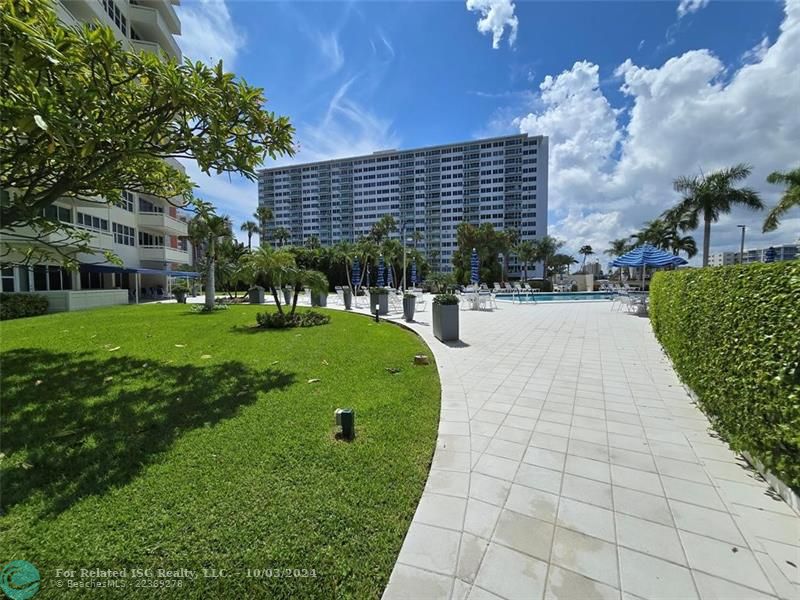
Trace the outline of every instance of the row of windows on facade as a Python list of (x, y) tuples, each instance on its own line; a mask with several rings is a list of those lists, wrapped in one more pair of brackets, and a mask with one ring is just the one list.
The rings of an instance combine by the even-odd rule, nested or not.
[[(75, 272), (59, 266), (45, 265), (34, 265), (30, 266), (5, 267), (0, 270), (0, 276), (3, 292), (37, 292), (71, 290), (75, 288), (74, 282)], [(95, 272), (79, 271), (80, 289), (128, 288), (130, 282), (128, 273), (104, 274)]]
[[(529, 159), (511, 159), (479, 162), (473, 165), (465, 164), (444, 165), (434, 170), (426, 169), (418, 169), (405, 171), (397, 173), (397, 168), (387, 169), (387, 173), (377, 173), (365, 175), (354, 175), (344, 178), (341, 173), (336, 173), (323, 175), (316, 171), (312, 171), (297, 178), (301, 181), (320, 180), (329, 180), (331, 184), (369, 179), (395, 177), (399, 176), (408, 177), (415, 175), (425, 175), (429, 177), (434, 177), (444, 171), (468, 171), (502, 166), (506, 168), (508, 172), (518, 172), (519, 167), (514, 165), (528, 165), (537, 163), (536, 157)], [(289, 177), (278, 176), (273, 178), (270, 183), (277, 186), (289, 187), (298, 183)], [(384, 170), (381, 166), (359, 169), (354, 169), (351, 173), (367, 173), (378, 170)]]
[[(488, 153), (479, 153), (480, 149), (512, 147), (504, 152), (507, 154), (514, 154), (520, 151), (515, 146), (531, 147), (537, 145), (537, 139), (523, 141), (520, 137), (509, 140), (483, 143), (483, 144), (471, 146), (455, 146), (432, 150), (400, 153), (384, 156), (372, 157), (355, 160), (340, 161), (333, 164), (341, 168), (352, 167), (358, 165), (370, 164), (393, 161), (407, 160), (412, 157), (423, 158), (454, 154), (466, 153), (464, 159), (477, 159), (481, 157), (488, 157)], [(308, 171), (314, 169), (318, 169), (322, 166), (318, 164), (301, 167), (292, 167), (285, 169), (279, 169), (263, 172), (264, 175), (283, 175), (290, 174), (299, 170)], [(522, 150), (523, 154), (536, 152), (535, 147), (530, 150)], [(330, 168), (330, 164), (322, 168)], [(450, 160), (455, 159), (450, 156)]]

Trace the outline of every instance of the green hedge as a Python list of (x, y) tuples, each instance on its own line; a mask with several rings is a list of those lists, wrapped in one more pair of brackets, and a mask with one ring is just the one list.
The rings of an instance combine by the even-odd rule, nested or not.
[(750, 452), (788, 485), (800, 490), (800, 260), (788, 262), (698, 269), (657, 273), (650, 288), (650, 314), (655, 334), (669, 355), (680, 377), (698, 396), (701, 406), (717, 430), (735, 450)]
[(48, 300), (41, 295), (33, 294), (0, 293), (0, 320), (5, 320), (33, 316), (41, 315), (46, 313), (48, 308)]

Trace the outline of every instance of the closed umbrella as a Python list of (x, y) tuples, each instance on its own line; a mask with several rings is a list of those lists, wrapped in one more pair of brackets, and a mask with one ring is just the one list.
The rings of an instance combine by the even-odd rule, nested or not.
[(360, 265), (360, 261), (358, 257), (356, 257), (353, 262), (352, 269), (352, 274), (351, 278), (354, 289), (360, 285), (361, 281)]
[(471, 283), (476, 284), (479, 282), (479, 262), (478, 255), (474, 247), (471, 253), (470, 265), (471, 267), (470, 277)]
[(387, 275), (387, 285), (389, 288), (393, 288), (393, 279), (392, 270), (391, 266), (386, 269)]
[(417, 278), (417, 270), (416, 261), (414, 260), (412, 261), (411, 270), (411, 278), (412, 286), (416, 288)]
[(378, 270), (377, 279), (377, 287), (384, 287), (385, 283), (384, 272), (385, 268), (383, 256), (381, 255), (379, 258)]
[(775, 261), (776, 257), (776, 252), (774, 247), (769, 246), (764, 253), (764, 263), (771, 263)]

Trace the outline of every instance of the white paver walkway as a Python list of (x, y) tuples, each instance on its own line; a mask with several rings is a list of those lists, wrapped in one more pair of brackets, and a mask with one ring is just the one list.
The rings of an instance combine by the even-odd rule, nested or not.
[(653, 335), (648, 319), (611, 311), (608, 302), (519, 305), (502, 304), (495, 312), (461, 312), (461, 344), (443, 345), (432, 336), (430, 303), (412, 327), (429, 343), (438, 363), (442, 385), (442, 406), (438, 442), (429, 479), (383, 598), (487, 599), (690, 598), (716, 599), (799, 598), (800, 517), (710, 431), (707, 419), (690, 401)]

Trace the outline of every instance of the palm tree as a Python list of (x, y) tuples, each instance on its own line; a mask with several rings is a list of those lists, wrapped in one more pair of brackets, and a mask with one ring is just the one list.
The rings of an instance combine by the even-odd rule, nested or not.
[(545, 235), (535, 243), (537, 250), (536, 256), (534, 260), (543, 262), (543, 276), (545, 276), (547, 272), (547, 264), (550, 260), (565, 243), (549, 235)]
[(287, 240), (291, 239), (291, 233), (285, 227), (279, 227), (274, 229), (272, 233), (272, 238), (277, 242), (279, 246), (283, 246)]
[(629, 242), (629, 238), (622, 238), (618, 239), (609, 241), (609, 248), (603, 252), (610, 256), (614, 257), (618, 257), (624, 254), (629, 251), (630, 247)]
[(294, 292), (290, 314), (295, 314), (298, 296), (303, 287), (308, 287), (314, 292), (328, 292), (328, 280), (320, 271), (298, 268), (294, 255), (289, 250), (281, 249), (276, 250), (268, 246), (263, 246), (256, 252), (248, 256), (248, 269), (251, 277), (254, 281), (258, 278), (265, 281), (271, 292), (279, 312), (283, 314), (283, 306), (279, 298), (278, 289), (282, 284), (287, 283), (291, 284)]
[(530, 241), (523, 241), (514, 246), (513, 250), (523, 267), (523, 281), (528, 281), (527, 272), (528, 264), (535, 261), (538, 255), (537, 245)]
[(682, 236), (678, 235), (671, 241), (670, 248), (675, 256), (678, 256), (681, 251), (685, 252), (688, 258), (690, 259), (696, 255), (698, 251), (696, 242), (692, 236)]
[(503, 255), (503, 270), (502, 277), (505, 282), (507, 280), (509, 256), (514, 250), (520, 239), (520, 233), (516, 228), (510, 227), (502, 231), (501, 244), (501, 251)]
[(215, 215), (213, 206), (208, 203), (202, 202), (197, 210), (197, 214), (188, 224), (188, 238), (200, 241), (205, 245), (205, 310), (213, 310), (215, 303), (215, 269), (218, 251), (218, 241), (233, 237), (231, 222), (227, 216)]
[(582, 270), (585, 271), (585, 263), (588, 256), (594, 254), (594, 252), (591, 245), (585, 245), (580, 248), (579, 252), (583, 257)]
[(552, 276), (556, 274), (562, 273), (566, 266), (567, 269), (573, 264), (577, 264), (578, 262), (573, 256), (569, 255), (556, 253), (550, 257), (550, 264), (548, 268), (549, 270), (548, 276)]
[(752, 168), (745, 164), (739, 164), (729, 168), (713, 172), (707, 176), (681, 177), (675, 180), (673, 188), (684, 196), (679, 204), (665, 213), (666, 218), (674, 221), (679, 216), (684, 217), (686, 229), (694, 229), (698, 226), (701, 216), (704, 227), (703, 252), (703, 266), (707, 266), (709, 257), (711, 224), (717, 221), (721, 214), (728, 214), (734, 206), (739, 205), (760, 211), (765, 205), (756, 191), (745, 187), (739, 188), (733, 187), (734, 183), (745, 180), (751, 173)]
[(790, 171), (784, 172), (774, 171), (767, 177), (767, 181), (772, 184), (783, 184), (787, 186), (782, 197), (776, 206), (772, 208), (764, 223), (762, 231), (765, 233), (776, 229), (779, 225), (779, 221), (782, 216), (793, 207), (800, 207), (800, 166)]
[(240, 228), (241, 231), (246, 232), (247, 236), (247, 246), (249, 252), (252, 248), (251, 243), (252, 236), (259, 231), (259, 227), (257, 223), (253, 221), (248, 220), (243, 223)]
[(264, 243), (264, 241), (268, 239), (266, 223), (272, 220), (274, 215), (272, 209), (266, 206), (259, 206), (253, 214), (253, 216), (256, 220), (259, 227), (260, 245)]

